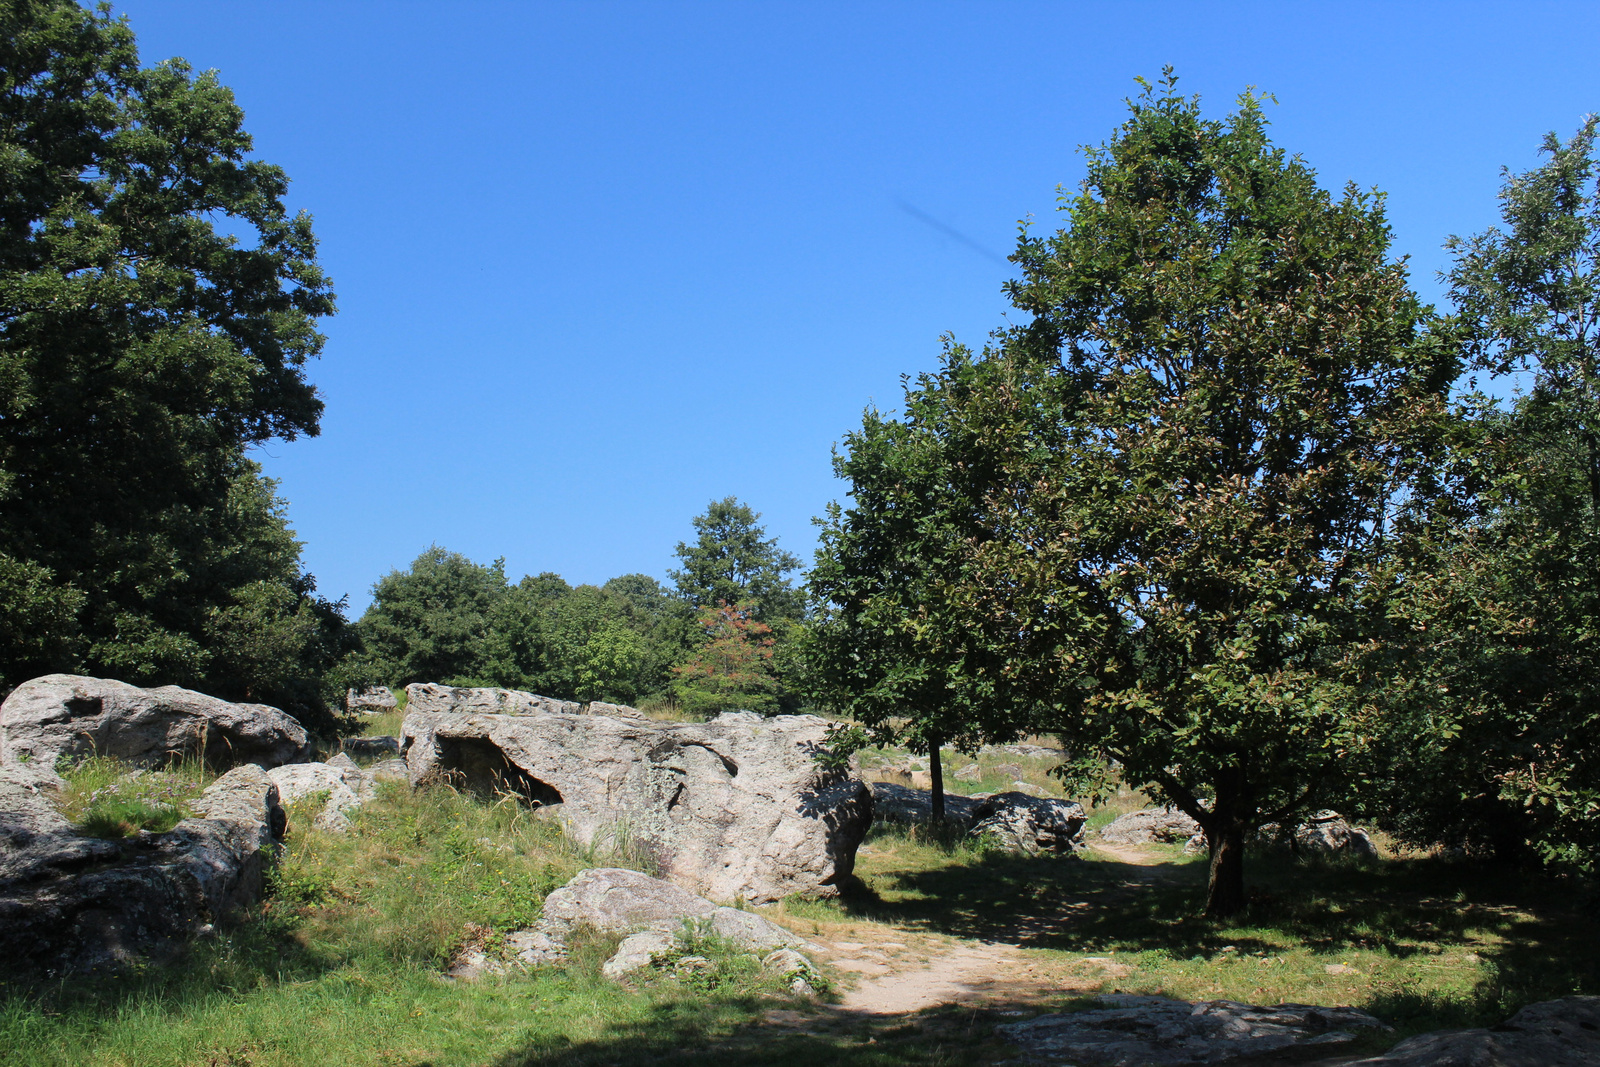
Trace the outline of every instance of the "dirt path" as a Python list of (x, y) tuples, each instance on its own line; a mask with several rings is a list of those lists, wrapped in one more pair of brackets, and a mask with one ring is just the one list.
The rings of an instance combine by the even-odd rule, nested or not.
[[(813, 941), (822, 949), (820, 957), (847, 975), (860, 976), (844, 993), (837, 1010), (862, 1015), (901, 1015), (949, 1004), (975, 1005), (989, 1002), (1028, 1003), (1058, 996), (1063, 992), (1097, 990), (1105, 980), (1127, 974), (1129, 969), (1110, 958), (1090, 957), (1077, 961), (1072, 973), (1044, 965), (1022, 947), (1042, 921), (1071, 921), (1069, 915), (1017, 917), (1016, 928), (990, 941), (930, 936), (879, 924), (833, 924)], [(1163, 858), (1147, 849), (1094, 844), (1093, 849), (1130, 867), (1128, 886), (1146, 885), (1162, 876), (1152, 866)]]

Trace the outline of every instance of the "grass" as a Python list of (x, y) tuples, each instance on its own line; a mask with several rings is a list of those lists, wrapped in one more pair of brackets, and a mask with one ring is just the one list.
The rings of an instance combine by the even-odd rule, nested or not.
[(403, 707), (395, 710), (379, 714), (362, 714), (360, 718), (360, 731), (352, 735), (361, 737), (400, 736), (405, 714)]
[(161, 771), (136, 770), (112, 758), (95, 756), (61, 769), (65, 785), (57, 799), (58, 810), (81, 831), (91, 836), (114, 839), (131, 836), (142, 830), (165, 832), (192, 813), (190, 804), (214, 778), (199, 760), (184, 761)]
[[(319, 798), (305, 798), (291, 808), (291, 833), (264, 902), (178, 962), (115, 977), (27, 985), (0, 977), (0, 1063), (55, 1065), (422, 1065), (786, 1064), (820, 1060), (848, 1067), (994, 1063), (1016, 1055), (988, 1037), (995, 1024), (1039, 1011), (1083, 1006), (1098, 992), (1356, 1005), (1395, 1025), (1394, 1033), (1364, 1036), (1350, 1052), (1376, 1050), (1424, 1029), (1495, 1023), (1523, 1004), (1577, 992), (1600, 993), (1592, 902), (1574, 885), (1422, 857), (1391, 858), (1363, 866), (1262, 855), (1251, 859), (1252, 905), (1237, 921), (1217, 924), (1197, 915), (1205, 867), (1173, 846), (1151, 847), (1140, 865), (1092, 850), (1085, 858), (1015, 856), (922, 829), (874, 828), (843, 898), (785, 902), (776, 915), (803, 935), (871, 928), (875, 936), (985, 939), (1020, 944), (1034, 992), (1003, 994), (985, 1008), (949, 1007), (902, 1018), (819, 1012), (776, 986), (750, 959), (692, 928), (672, 959), (622, 985), (599, 976), (617, 937), (580, 937), (568, 964), (468, 983), (448, 981), (443, 970), (468, 947), (494, 954), (505, 933), (537, 920), (545, 894), (583, 867), (628, 862), (629, 836), (623, 826), (594, 849), (576, 847), (548, 820), (508, 800), (380, 782), (378, 798), (352, 813), (353, 830), (341, 836), (310, 829)], [(106, 788), (108, 767), (84, 767), (74, 787)]]

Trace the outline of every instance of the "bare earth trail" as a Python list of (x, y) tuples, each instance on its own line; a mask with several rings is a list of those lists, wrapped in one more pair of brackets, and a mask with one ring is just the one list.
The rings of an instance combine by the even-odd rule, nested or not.
[[(846, 989), (835, 1011), (862, 1016), (901, 1016), (944, 1005), (1031, 1004), (1059, 998), (1064, 993), (1098, 991), (1107, 979), (1124, 976), (1130, 969), (1108, 958), (1089, 957), (1068, 971), (1059, 963), (1050, 966), (1025, 949), (1041, 929), (1073, 922), (1073, 904), (1052, 915), (1017, 916), (986, 940), (968, 939), (929, 934), (879, 923), (824, 924), (810, 939), (823, 950), (819, 956), (837, 970), (859, 978)], [(1129, 867), (1128, 889), (1150, 884), (1163, 876), (1153, 866), (1165, 858), (1149, 850), (1094, 844), (1094, 851)]]

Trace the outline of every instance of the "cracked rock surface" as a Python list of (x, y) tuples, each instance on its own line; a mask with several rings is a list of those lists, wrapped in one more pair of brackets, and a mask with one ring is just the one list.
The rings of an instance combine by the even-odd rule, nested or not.
[(1089, 1067), (1153, 1067), (1216, 1063), (1304, 1046), (1331, 1045), (1354, 1040), (1354, 1029), (1386, 1027), (1378, 1018), (1353, 1008), (1284, 1004), (1265, 1008), (1229, 1001), (1190, 1002), (1157, 996), (1110, 995), (1097, 998), (1104, 1007), (1081, 1012), (1052, 1014), (996, 1028), (998, 1037), (1022, 1047), (1025, 1061), (1036, 1063), (1071, 1063)]

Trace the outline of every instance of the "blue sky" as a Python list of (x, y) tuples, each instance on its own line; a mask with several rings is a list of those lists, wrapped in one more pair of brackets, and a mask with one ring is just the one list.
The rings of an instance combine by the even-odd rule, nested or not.
[(695, 513), (729, 493), (752, 504), (784, 546), (809, 560), (815, 541), (810, 519), (840, 494), (829, 452), (869, 403), (894, 407), (901, 375), (934, 368), (943, 332), (975, 344), (1004, 320), (1003, 281), (1019, 218), (1053, 228), (1056, 188), (1082, 176), (1078, 145), (1108, 137), (1139, 74), (1154, 79), (1164, 63), (1219, 116), (1247, 85), (1272, 91), (1275, 141), (1304, 156), (1330, 188), (1352, 181), (1387, 190), (1397, 249), (1411, 255), (1419, 288), (1435, 297), (1444, 238), (1492, 225), (1501, 165), (1527, 169), (1546, 130), (1568, 135), (1600, 104), (1600, 4), (846, 3), (232, 3), (137, 0), (115, 8), (129, 16), (146, 63), (180, 55), (235, 89), (260, 156), (288, 170), (292, 205), (312, 212), (341, 307), (312, 376), (328, 403), (321, 436), (262, 448), (323, 592), (364, 609), (373, 582), (435, 542), (484, 562), (504, 555), (511, 576), (553, 569), (577, 584), (637, 571), (664, 577)]

